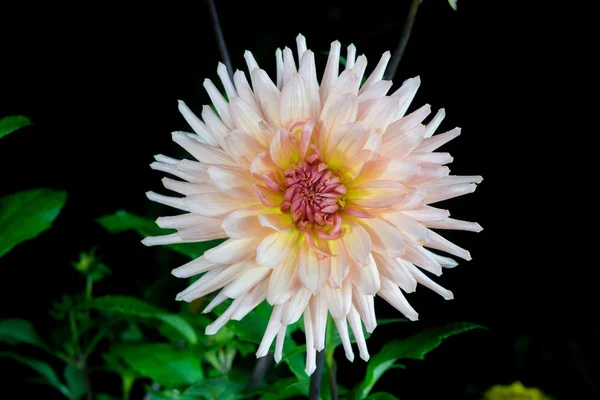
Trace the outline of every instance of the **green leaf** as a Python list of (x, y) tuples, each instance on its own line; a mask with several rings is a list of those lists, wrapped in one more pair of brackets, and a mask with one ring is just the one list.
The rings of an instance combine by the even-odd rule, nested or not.
[(69, 390), (60, 380), (52, 368), (46, 363), (42, 361), (28, 358), (9, 352), (0, 352), (0, 357), (10, 358), (29, 367), (39, 373), (43, 377), (43, 382), (57, 389), (65, 396), (69, 397)]
[(356, 398), (361, 399), (366, 399), (370, 391), (381, 376), (389, 369), (393, 367), (395, 362), (399, 359), (412, 359), (423, 360), (426, 354), (440, 345), (445, 338), (474, 329), (486, 329), (482, 326), (477, 324), (463, 322), (459, 322), (436, 328), (428, 329), (405, 339), (392, 341), (385, 344), (379, 353), (372, 357), (368, 364), (365, 379), (359, 384), (355, 390)]
[(456, 11), (457, 9), (457, 0), (448, 0), (448, 2), (452, 9)]
[(371, 395), (366, 399), (369, 400), (399, 400), (398, 398), (389, 393), (385, 392), (379, 392)]
[(121, 333), (121, 340), (128, 342), (138, 342), (144, 339), (144, 336), (138, 325), (134, 323), (130, 323), (126, 329)]
[(203, 378), (203, 373), (201, 367), (199, 358), (194, 355), (189, 349), (181, 349), (165, 343), (158, 343), (154, 344), (123, 344), (114, 346), (111, 350), (112, 353), (121, 357), (125, 362), (128, 365), (142, 376), (150, 378), (159, 384), (169, 387), (178, 387), (195, 383)]
[(257, 344), (260, 344), (261, 341), (272, 311), (272, 307), (265, 301), (264, 301), (240, 321), (231, 321), (227, 324), (228, 328), (235, 332), (236, 335), (242, 340)]
[(192, 344), (198, 344), (198, 337), (193, 327), (183, 318), (176, 314), (170, 314), (165, 311), (136, 298), (119, 295), (107, 295), (109, 296), (97, 297), (87, 303), (87, 306), (93, 309), (106, 312), (112, 312), (126, 316), (133, 316), (146, 319), (154, 318), (159, 320), (168, 325), (176, 331), (187, 341)]
[[(130, 230), (134, 230), (143, 237), (150, 236), (165, 235), (173, 232), (173, 230), (165, 230), (158, 227), (154, 221), (141, 217), (135, 215), (123, 210), (119, 210), (113, 214), (104, 216), (97, 219), (97, 222), (101, 224), (105, 229), (114, 234)], [(188, 243), (167, 245), (166, 247), (191, 258), (198, 258), (207, 250), (223, 242), (222, 239), (196, 243)]]
[(269, 385), (261, 387), (260, 392), (264, 394), (260, 398), (260, 400), (274, 400), (287, 399), (297, 397), (307, 397), (309, 393), (310, 378), (305, 377), (305, 380), (299, 381), (295, 378), (279, 379)]
[(79, 399), (82, 395), (86, 393), (85, 381), (84, 376), (81, 370), (71, 365), (67, 365), (64, 371), (63, 375), (67, 384), (70, 394), (70, 399), (73, 400)]
[(52, 221), (56, 218), (66, 201), (67, 197), (66, 192), (43, 188), (19, 192), (11, 195), (0, 198), (0, 239), (0, 257), (6, 254), (14, 247), (22, 242), (34, 238), (44, 231), (51, 227)]
[(23, 116), (10, 116), (0, 119), (0, 138), (1, 138), (21, 128), (26, 126), (31, 125), (31, 121), (27, 117)]
[(233, 381), (224, 375), (223, 377), (218, 377), (205, 379), (194, 384), (183, 392), (183, 396), (187, 396), (191, 398), (211, 400), (232, 400), (242, 398), (240, 392), (244, 389), (246, 382)]
[(39, 337), (32, 324), (28, 321), (21, 319), (5, 319), (0, 321), (0, 342), (4, 342), (10, 344), (25, 343), (43, 348), (45, 345)]

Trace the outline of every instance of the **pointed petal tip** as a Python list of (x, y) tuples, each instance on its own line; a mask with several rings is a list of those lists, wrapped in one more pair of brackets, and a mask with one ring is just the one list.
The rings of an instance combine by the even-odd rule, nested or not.
[(149, 247), (153, 246), (155, 244), (152, 244), (150, 240), (147, 240), (151, 237), (147, 237), (143, 239), (140, 242), (146, 246)]
[(448, 290), (448, 292), (444, 297), (445, 300), (453, 300), (454, 298), (453, 292)]
[(309, 376), (311, 376), (314, 372), (316, 369), (316, 365), (310, 365), (312, 366), (307, 366), (305, 369), (305, 373)]
[(365, 353), (360, 353), (360, 357), (363, 361), (368, 362), (370, 358), (370, 355), (368, 353), (364, 354)]

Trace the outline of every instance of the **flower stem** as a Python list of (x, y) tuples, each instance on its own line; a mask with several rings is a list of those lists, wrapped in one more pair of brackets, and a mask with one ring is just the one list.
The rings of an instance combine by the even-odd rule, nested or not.
[(337, 386), (335, 362), (334, 356), (334, 352), (335, 348), (333, 342), (333, 336), (335, 327), (334, 322), (331, 316), (329, 316), (326, 334), (326, 362), (328, 373), (330, 388), (331, 400), (338, 400)]
[(415, 20), (419, 6), (423, 0), (412, 0), (408, 15), (404, 25), (401, 37), (396, 49), (393, 55), (389, 66), (385, 75), (384, 79), (388, 80), (392, 80), (396, 73), (404, 52), (409, 40)]
[(324, 348), (322, 351), (317, 352), (316, 357), (316, 369), (311, 376), (310, 383), (309, 395), (308, 400), (319, 400), (321, 382), (323, 366), (324, 364), (326, 352)]
[(266, 374), (268, 370), (274, 361), (272, 352), (270, 352), (265, 356), (257, 359), (251, 378), (247, 386), (249, 388), (254, 388), (260, 386), (264, 380)]
[(206, 0), (210, 10), (211, 17), (213, 22), (213, 26), (217, 40), (218, 45), (221, 56), (223, 62), (227, 68), (229, 75), (232, 76), (233, 72), (231, 61), (229, 55), (223, 34), (219, 20), (215, 5), (214, 0)]

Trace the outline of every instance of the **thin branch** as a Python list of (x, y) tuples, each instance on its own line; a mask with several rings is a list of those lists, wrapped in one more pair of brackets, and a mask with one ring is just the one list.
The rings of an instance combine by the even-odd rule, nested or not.
[(321, 382), (322, 374), (323, 367), (325, 359), (325, 349), (321, 350), (323, 351), (317, 352), (316, 357), (316, 369), (311, 376), (309, 394), (308, 400), (318, 400), (319, 398)]
[(221, 53), (221, 58), (223, 62), (227, 68), (229, 75), (232, 76), (233, 72), (231, 61), (229, 55), (223, 34), (219, 20), (215, 5), (214, 0), (206, 0), (209, 7), (215, 33), (220, 53)]
[(392, 80), (396, 73), (404, 52), (409, 40), (413, 27), (419, 6), (423, 0), (413, 0), (407, 18), (405, 22), (400, 40), (391, 60), (390, 64), (385, 75), (384, 79), (388, 80)]

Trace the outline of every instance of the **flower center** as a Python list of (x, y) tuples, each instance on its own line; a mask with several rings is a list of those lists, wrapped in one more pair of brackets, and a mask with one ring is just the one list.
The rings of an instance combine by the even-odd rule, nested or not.
[(335, 239), (341, 235), (341, 215), (337, 212), (343, 209), (345, 204), (344, 197), (346, 189), (340, 178), (339, 172), (330, 169), (328, 165), (323, 162), (319, 153), (316, 151), (293, 167), (285, 170), (282, 184), (284, 191), (284, 199), (280, 206), (282, 212), (291, 214), (296, 226), (300, 231), (307, 232), (313, 229), (318, 236), (324, 239)]

